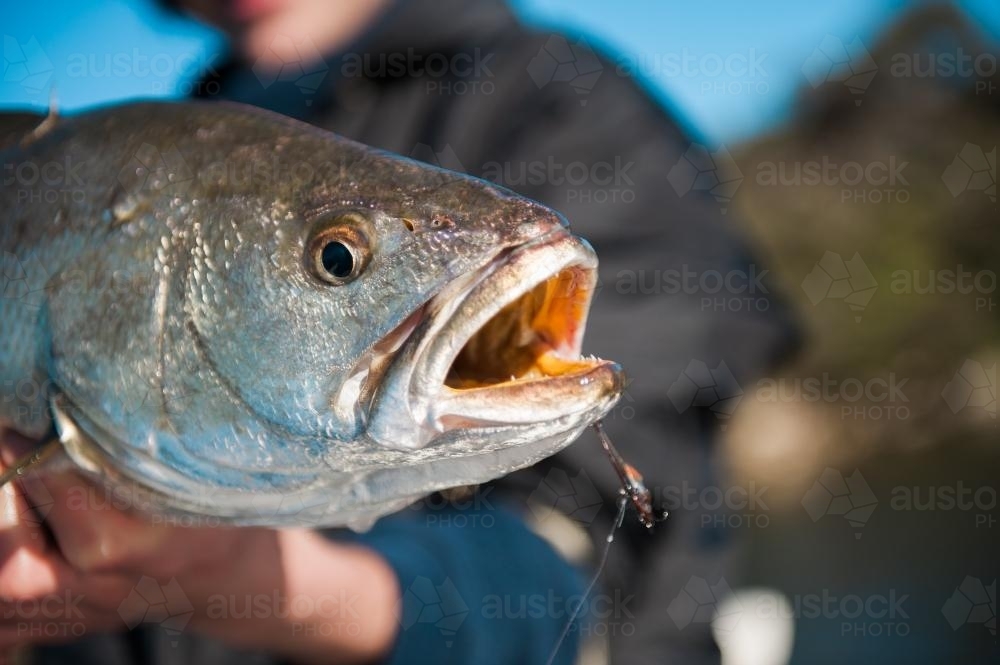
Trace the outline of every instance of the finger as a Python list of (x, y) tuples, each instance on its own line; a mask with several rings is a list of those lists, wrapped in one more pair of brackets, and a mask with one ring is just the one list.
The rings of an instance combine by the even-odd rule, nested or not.
[(117, 495), (95, 485), (76, 473), (67, 472), (58, 474), (44, 474), (23, 483), (32, 499), (43, 500), (50, 496), (50, 505), (44, 516), (61, 554), (74, 569), (86, 573), (113, 573), (135, 572), (156, 577), (172, 577), (205, 562), (225, 560), (237, 539), (234, 529), (185, 528), (153, 524), (140, 514), (118, 509), (133, 507), (127, 494)]
[(105, 628), (123, 628), (118, 610), (134, 587), (134, 580), (118, 575), (91, 574), (85, 575), (73, 569), (57, 556), (33, 559), (28, 566), (9, 567), (0, 573), (0, 646), (34, 642), (58, 641), (63, 638), (79, 637), (83, 632), (91, 632)]
[(170, 535), (167, 530), (154, 528), (135, 517), (117, 509), (109, 494), (72, 471), (30, 478), (23, 485), (33, 501), (48, 501), (49, 506), (45, 513), (45, 519), (62, 556), (76, 570), (87, 573), (98, 573), (148, 567), (169, 544)]
[(88, 634), (120, 630), (127, 627), (117, 612), (94, 608), (85, 604), (80, 594), (71, 594), (61, 597), (52, 596), (3, 608), (4, 619), (0, 626), (0, 649), (31, 644), (64, 642), (78, 639)]
[[(28, 500), (22, 477), (0, 488), (0, 596), (16, 595), (22, 597), (27, 597), (48, 592), (55, 585), (51, 564), (47, 555), (50, 549), (46, 532), (42, 525), (39, 515)], [(31, 448), (36, 443), (9, 430), (0, 430), (0, 468), (5, 468)]]
[[(79, 637), (81, 631), (122, 627), (114, 622), (118, 608), (133, 586), (133, 581), (119, 576), (103, 575), (83, 575), (69, 565), (49, 541), (47, 529), (41, 524), (41, 517), (53, 502), (51, 496), (36, 494), (33, 501), (28, 499), (26, 486), (37, 480), (36, 470), (29, 470), (16, 480), (0, 488), (0, 650), (30, 642), (57, 641)], [(0, 428), (0, 471), (37, 445), (34, 441)]]

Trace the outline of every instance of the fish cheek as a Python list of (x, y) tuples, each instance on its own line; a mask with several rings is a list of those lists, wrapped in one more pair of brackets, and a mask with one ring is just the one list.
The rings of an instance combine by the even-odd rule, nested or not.
[(174, 305), (182, 290), (183, 275), (144, 258), (141, 250), (126, 254), (113, 247), (82, 253), (74, 266), (65, 269), (50, 280), (46, 308), (49, 342), (49, 371), (57, 392), (64, 393), (74, 405), (111, 434), (125, 441), (143, 440), (148, 430), (162, 419), (162, 366), (164, 334), (176, 309)]
[(315, 283), (294, 272), (276, 267), (274, 263), (246, 257), (238, 263), (246, 268), (233, 273), (202, 275), (198, 288), (192, 288), (189, 307), (197, 343), (206, 362), (237, 399), (267, 422), (286, 430), (305, 435), (352, 432), (357, 424), (339, 419), (331, 407), (333, 397), (352, 365), (352, 342), (362, 334), (362, 322), (351, 316), (339, 299), (330, 295), (337, 290), (327, 285)]

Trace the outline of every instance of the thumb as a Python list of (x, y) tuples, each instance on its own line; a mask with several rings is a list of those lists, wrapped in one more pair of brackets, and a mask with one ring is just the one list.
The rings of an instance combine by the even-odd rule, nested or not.
[[(50, 548), (46, 530), (43, 526), (42, 514), (47, 507), (36, 502), (29, 500), (24, 483), (36, 471), (30, 470), (0, 488), (0, 597), (33, 597), (47, 591), (54, 583), (54, 572), (46, 554)], [(38, 443), (8, 429), (0, 428), (0, 471), (5, 470), (24, 454), (30, 451)]]

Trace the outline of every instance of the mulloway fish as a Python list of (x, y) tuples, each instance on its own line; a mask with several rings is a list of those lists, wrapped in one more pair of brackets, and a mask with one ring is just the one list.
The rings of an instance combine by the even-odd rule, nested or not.
[(232, 524), (362, 526), (435, 490), (484, 482), (539, 461), (567, 446), (614, 405), (624, 385), (621, 369), (610, 361), (581, 357), (581, 343), (596, 276), (597, 257), (556, 212), (491, 184), (361, 145), (288, 119), (243, 106), (184, 103), (124, 105), (66, 119), (6, 116), (0, 127), (3, 274), (0, 295), (0, 420), (29, 436), (57, 436), (77, 467), (114, 487), (143, 492), (145, 512), (211, 516)]

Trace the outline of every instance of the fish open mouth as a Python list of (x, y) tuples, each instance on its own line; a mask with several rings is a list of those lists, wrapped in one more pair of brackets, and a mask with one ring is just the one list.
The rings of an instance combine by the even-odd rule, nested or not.
[(445, 379), (445, 386), (459, 391), (501, 385), (506, 383), (562, 376), (592, 369), (595, 361), (580, 358), (576, 334), (585, 318), (591, 295), (589, 276), (585, 268), (571, 267), (542, 282), (504, 306), (469, 338), (454, 360)]
[[(598, 418), (611, 408), (624, 388), (624, 373), (615, 362), (580, 355), (584, 329), (596, 282), (597, 257), (586, 242), (562, 230), (499, 253), (484, 267), (453, 281), (424, 305), (419, 314), (420, 320), (409, 333), (375, 391), (368, 428), (370, 437), (387, 447), (410, 450), (426, 446), (438, 433), (465, 428), (517, 426), (551, 422), (569, 417), (576, 424)], [(411, 433), (405, 441), (398, 440), (400, 431)]]
[(582, 339), (596, 280), (597, 259), (587, 243), (564, 232), (551, 239), (529, 244), (499, 255), (457, 299), (454, 293), (444, 295), (458, 303), (443, 318), (426, 353), (427, 364), (424, 378), (437, 387), (430, 409), (438, 429), (487, 424), (511, 424), (537, 422), (585, 411), (619, 393), (623, 384), (621, 368), (611, 361), (581, 356)]

